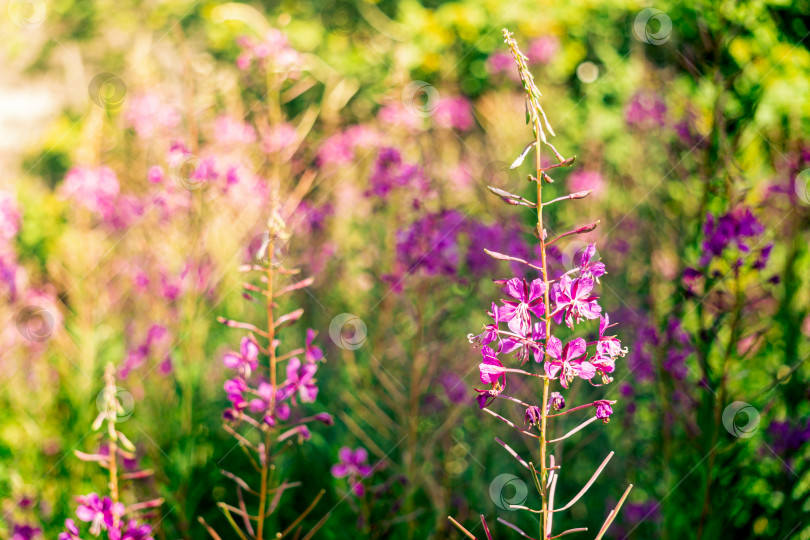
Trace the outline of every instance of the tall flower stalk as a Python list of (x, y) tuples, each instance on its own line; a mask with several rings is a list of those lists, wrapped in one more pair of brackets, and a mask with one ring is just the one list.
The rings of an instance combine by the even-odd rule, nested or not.
[[(318, 493), (306, 510), (284, 529), (268, 534), (268, 518), (278, 509), (283, 493), (301, 484), (279, 478), (274, 462), (294, 438), (301, 442), (312, 437), (308, 424), (315, 422), (332, 425), (332, 417), (325, 413), (306, 416), (298, 410), (301, 404), (314, 401), (318, 393), (315, 376), (318, 362), (324, 360), (323, 351), (313, 343), (315, 332), (311, 329), (306, 332), (303, 345), (279, 355), (279, 331), (301, 318), (304, 309), (296, 309), (280, 316), (276, 313), (279, 297), (312, 284), (312, 278), (295, 280), (298, 270), (281, 265), (283, 246), (288, 239), (288, 231), (279, 209), (277, 194), (273, 194), (267, 230), (256, 257), (261, 263), (242, 266), (239, 270), (257, 276), (258, 284), (245, 282), (246, 294), (261, 297), (266, 307), (266, 325), (264, 329), (252, 324), (219, 317), (219, 321), (229, 327), (247, 331), (247, 336), (243, 337), (238, 351), (226, 353), (222, 362), (236, 374), (223, 385), (232, 406), (224, 411), (225, 430), (234, 437), (238, 446), (243, 450), (258, 476), (258, 486), (227, 471), (222, 473), (236, 484), (238, 507), (222, 502), (218, 505), (240, 539), (262, 540), (270, 537), (280, 539), (294, 533), (296, 538), (302, 534), (300, 523), (316, 506), (325, 490)], [(329, 517), (328, 512), (303, 538), (310, 539)], [(200, 517), (200, 521), (215, 540), (222, 537)], [(286, 365), (286, 379), (279, 383), (277, 372), (281, 363)], [(278, 286), (278, 274), (293, 280), (285, 287)], [(247, 494), (253, 497), (254, 513), (248, 510)]]
[[(128, 464), (137, 463), (136, 449), (134, 445), (117, 427), (118, 419), (131, 413), (131, 403), (126, 403), (125, 396), (131, 397), (116, 386), (114, 365), (108, 364), (105, 371), (105, 387), (97, 401), (100, 411), (92, 426), (93, 430), (98, 431), (105, 428), (105, 441), (97, 453), (91, 454), (78, 451), (73, 451), (80, 460), (97, 463), (109, 472), (108, 495), (103, 497), (95, 493), (77, 497), (78, 507), (76, 513), (79, 522), (89, 523), (89, 533), (96, 537), (104, 533), (109, 540), (153, 540), (151, 526), (140, 522), (145, 518), (150, 517), (149, 513), (163, 504), (163, 499), (159, 498), (142, 502), (125, 504), (121, 500), (120, 483), (150, 477), (154, 472), (150, 470), (130, 470), (122, 473), (119, 467), (119, 459)], [(59, 534), (59, 540), (80, 540), (81, 526), (72, 519), (67, 519), (65, 523), (65, 531)]]
[[(547, 172), (560, 167), (571, 167), (575, 158), (564, 158), (546, 138), (554, 133), (540, 103), (541, 95), (527, 66), (528, 60), (521, 52), (511, 33), (504, 29), (503, 35), (516, 63), (526, 96), (526, 123), (532, 126), (533, 140), (513, 163), (512, 168), (520, 166), (530, 151), (535, 149), (535, 174), (528, 177), (536, 186), (536, 200), (532, 202), (519, 195), (492, 187), (488, 188), (508, 204), (536, 209), (537, 217), (534, 233), (540, 244), (540, 265), (507, 254), (485, 250), (493, 258), (527, 265), (540, 276), (536, 279), (514, 278), (496, 281), (511, 298), (499, 306), (493, 303), (489, 315), (494, 321), (478, 336), (470, 335), (470, 341), (481, 349), (480, 378), (489, 387), (479, 391), (478, 402), (481, 409), (525, 435), (538, 440), (539, 467), (523, 459), (505, 443), (496, 439), (523, 467), (530, 471), (541, 501), (540, 510), (518, 505), (510, 506), (540, 515), (540, 537), (544, 540), (575, 532), (585, 532), (586, 528), (571, 529), (555, 534), (553, 530), (553, 515), (570, 507), (582, 497), (611, 459), (613, 452), (608, 455), (579, 493), (561, 509), (554, 506), (554, 494), (561, 466), (548, 451), (548, 444), (562, 441), (598, 419), (608, 423), (615, 400), (597, 400), (553, 414), (565, 407), (565, 397), (562, 392), (552, 391), (556, 382), (566, 391), (578, 378), (600, 387), (611, 382), (616, 360), (627, 353), (616, 336), (606, 334), (612, 326), (592, 292), (599, 277), (605, 274), (605, 266), (597, 259), (595, 245), (588, 245), (581, 253), (578, 266), (554, 278), (550, 278), (547, 261), (547, 248), (564, 238), (593, 231), (600, 221), (562, 233), (549, 240), (544, 220), (544, 206), (587, 197), (591, 190), (577, 192), (543, 202), (543, 185), (554, 182)], [(505, 394), (507, 374), (542, 379), (540, 406), (527, 403), (516, 397)], [(587, 409), (595, 415), (561, 437), (551, 435), (553, 419)], [(525, 421), (530, 427), (525, 429), (490, 408), (500, 398), (525, 406)], [(557, 336), (583, 322), (599, 319), (598, 336), (589, 341), (577, 336), (565, 343)], [(542, 374), (505, 366), (500, 360), (508, 355), (523, 368), (532, 358), (535, 363), (543, 363)], [(595, 537), (602, 538), (630, 491), (630, 485)], [(544, 167), (541, 158), (542, 144), (551, 149), (558, 163)], [(476, 538), (459, 523), (449, 519), (470, 538)], [(492, 538), (483, 515), (481, 519), (487, 538)], [(498, 518), (502, 522), (528, 537), (514, 525)], [(588, 356), (588, 347), (593, 347), (592, 356)], [(602, 383), (593, 383), (598, 374)], [(530, 431), (536, 427), (539, 434)]]

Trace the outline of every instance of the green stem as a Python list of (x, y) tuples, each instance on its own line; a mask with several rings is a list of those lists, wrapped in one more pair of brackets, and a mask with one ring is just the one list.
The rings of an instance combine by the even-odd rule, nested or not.
[[(547, 350), (548, 338), (550, 334), (550, 312), (549, 283), (547, 269), (546, 248), (543, 223), (542, 180), (540, 125), (535, 125), (536, 139), (536, 161), (537, 179), (536, 183), (537, 205), (537, 235), (540, 240), (542, 269), (542, 276), (544, 284), (544, 294), (546, 342), (545, 350)], [(547, 377), (543, 382), (543, 395), (541, 407), (540, 448), (541, 477), (540, 481), (542, 500), (542, 507), (543, 517), (541, 525), (541, 539), (547, 539), (548, 507), (548, 496), (546, 488), (547, 475), (548, 475), (546, 455), (547, 435), (547, 409), (548, 405), (550, 381)]]
[[(275, 337), (273, 306), (273, 279), (272, 258), (274, 251), (274, 244), (273, 231), (269, 231), (269, 236), (266, 254), (268, 259), (266, 271), (267, 311), (268, 343), (271, 392), (271, 410), (275, 410), (275, 398), (277, 381), (276, 376), (277, 360), (275, 348), (273, 344)], [(263, 454), (261, 461), (261, 478), (258, 519), (256, 535), (256, 540), (262, 540), (263, 536), (267, 501), (269, 466), (270, 431), (265, 428), (265, 435), (264, 446), (262, 450)]]

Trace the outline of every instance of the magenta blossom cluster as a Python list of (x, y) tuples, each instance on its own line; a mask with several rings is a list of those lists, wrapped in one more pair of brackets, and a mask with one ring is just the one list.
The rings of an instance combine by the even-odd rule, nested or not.
[[(76, 513), (77, 517), (81, 522), (90, 523), (89, 533), (96, 538), (104, 531), (108, 540), (154, 540), (151, 526), (147, 524), (139, 524), (135, 519), (125, 520), (126, 508), (122, 503), (115, 503), (108, 497), (101, 497), (97, 494), (93, 493), (88, 495), (77, 497), (78, 505)], [(80, 528), (73, 519), (67, 519), (65, 525), (66, 530), (58, 535), (58, 540), (82, 540), (80, 534)]]
[(474, 118), (472, 112), (472, 107), (469, 100), (462, 96), (457, 96), (453, 97), (443, 97), (438, 100), (434, 116), (436, 124), (445, 129), (455, 129), (461, 131), (467, 131), (473, 128), (475, 124)]
[(427, 187), (427, 182), (422, 171), (418, 165), (404, 162), (399, 151), (393, 148), (384, 147), (379, 152), (370, 177), (370, 188), (366, 191), (365, 196), (373, 196), (384, 199), (396, 188), (408, 187), (415, 191), (423, 192)]
[[(490, 225), (466, 217), (454, 209), (426, 213), (396, 232), (396, 261), (394, 274), (385, 277), (396, 285), (395, 292), (401, 292), (404, 276), (418, 272), (431, 276), (441, 275), (450, 279), (464, 279), (465, 270), (474, 278), (480, 278), (497, 269), (499, 263), (480, 249), (480, 245), (505, 245), (511, 253), (518, 257), (539, 263), (539, 257), (524, 238), (517, 223), (511, 222), (505, 225), (495, 224)], [(521, 278), (525, 273), (525, 265), (512, 262), (510, 269)]]
[(149, 139), (158, 134), (169, 133), (181, 123), (181, 117), (176, 108), (165, 102), (163, 98), (156, 92), (135, 95), (127, 98), (127, 105), (124, 114), (124, 122), (126, 126), (132, 128), (140, 138)]
[[(705, 266), (709, 264), (712, 259), (722, 256), (728, 248), (735, 246), (742, 255), (751, 252), (750, 241), (757, 238), (764, 232), (764, 228), (749, 207), (738, 207), (722, 215), (707, 214), (703, 230), (704, 235), (703, 252), (700, 263)], [(761, 269), (766, 265), (772, 245), (770, 244), (761, 249), (752, 264), (754, 268)], [(738, 266), (743, 263), (740, 259)]]
[(810, 419), (795, 421), (774, 421), (767, 427), (767, 433), (774, 451), (778, 455), (789, 458), (792, 453), (802, 448), (810, 439)]
[[(605, 273), (604, 263), (593, 259), (596, 247), (592, 244), (584, 250), (577, 268), (553, 280), (549, 292), (551, 312), (545, 313), (544, 296), (547, 292), (543, 280), (518, 278), (499, 281), (509, 299), (502, 300), (500, 306), (493, 304), (488, 314), (492, 320), (477, 337), (470, 334), (470, 341), (481, 348), (482, 360), (479, 366), (480, 380), (491, 387), (479, 391), (478, 402), (482, 409), (506, 388), (506, 375), (511, 371), (501, 360), (510, 355), (522, 365), (531, 359), (538, 363), (543, 362), (544, 375), (551, 380), (558, 380), (566, 390), (575, 379), (591, 381), (599, 374), (603, 384), (611, 383), (616, 359), (625, 356), (627, 350), (610, 330), (613, 326), (607, 314), (603, 314), (593, 290), (596, 279)], [(572, 329), (577, 325), (590, 320), (599, 319), (598, 332), (590, 343), (580, 336), (565, 342), (553, 334), (546, 335), (546, 324), (549, 320)], [(607, 421), (612, 413), (609, 401), (594, 402), (598, 418)], [(565, 405), (563, 395), (554, 395), (550, 402), (560, 409)], [(539, 411), (527, 411), (527, 421), (535, 424), (540, 415)]]
[(68, 172), (59, 190), (60, 195), (64, 198), (73, 200), (86, 209), (103, 223), (114, 229), (123, 229), (128, 227), (144, 214), (144, 204), (140, 199), (134, 196), (120, 193), (120, 186), (116, 173), (107, 166), (93, 167), (75, 167)]
[(649, 128), (662, 127), (666, 124), (666, 119), (667, 107), (659, 95), (653, 92), (645, 91), (635, 93), (628, 103), (625, 109), (625, 121), (630, 126), (649, 129)]
[(28, 524), (20, 524), (18, 523), (13, 525), (11, 532), (10, 540), (34, 540), (40, 536), (41, 532), (41, 528)]
[(353, 162), (359, 150), (376, 147), (381, 136), (375, 129), (362, 125), (354, 125), (325, 139), (319, 148), (316, 161), (318, 165), (345, 165)]
[(266, 33), (262, 40), (258, 40), (250, 36), (243, 36), (236, 41), (241, 50), (236, 62), (238, 68), (242, 70), (248, 70), (254, 63), (261, 64), (265, 62), (270, 62), (274, 68), (282, 70), (293, 70), (301, 63), (301, 54), (290, 46), (286, 37), (279, 29), (271, 28)]
[[(256, 373), (259, 366), (260, 346), (250, 337), (242, 338), (239, 350), (226, 353), (223, 357), (224, 365), (235, 372), (235, 376), (225, 382), (224, 389), (231, 404), (225, 411), (223, 416), (227, 420), (237, 422), (243, 419), (255, 424), (262, 422), (271, 427), (290, 420), (291, 416), (291, 406), (295, 406), (299, 403), (310, 403), (315, 401), (318, 391), (315, 376), (317, 365), (324, 357), (322, 350), (313, 343), (316, 333), (311, 329), (307, 329), (304, 347), (288, 353), (285, 381), (277, 385), (275, 391), (270, 383)], [(313, 420), (331, 424), (332, 420), (330, 415), (323, 413), (309, 418), (302, 419), (290, 426), (290, 436), (297, 434), (307, 440), (311, 434), (305, 424)], [(292, 354), (304, 355), (304, 363), (296, 356), (288, 356)], [(278, 346), (279, 342), (275, 339), (274, 346)], [(250, 417), (248, 413), (255, 414), (255, 418)]]

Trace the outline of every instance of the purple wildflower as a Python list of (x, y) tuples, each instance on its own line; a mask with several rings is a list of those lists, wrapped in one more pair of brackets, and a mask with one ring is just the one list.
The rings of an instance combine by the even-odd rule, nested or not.
[(63, 532), (58, 535), (58, 540), (81, 540), (79, 536), (80, 535), (80, 531), (73, 519), (67, 519), (65, 522), (65, 527), (66, 531)]
[(324, 357), (323, 351), (317, 346), (313, 346), (312, 344), (317, 334), (313, 329), (307, 329), (305, 347), (305, 360), (309, 363), (315, 363), (323, 359)]
[(703, 243), (703, 254), (701, 258), (701, 264), (706, 265), (715, 257), (720, 257), (727, 248), (734, 243), (742, 253), (748, 253), (750, 249), (745, 240), (757, 236), (763, 232), (764, 228), (748, 207), (739, 207), (719, 217), (707, 213), (703, 231), (705, 239)]
[(525, 421), (529, 426), (530, 428), (541, 423), (542, 415), (540, 407), (536, 406), (529, 406), (525, 412)]
[(482, 333), (478, 335), (468, 334), (468, 338), (471, 343), (477, 346), (485, 346), (500, 338), (499, 337), (498, 330), (498, 326), (501, 321), (500, 316), (500, 312), (496, 304), (492, 303), (491, 311), (487, 312), (487, 315), (493, 318), (493, 324), (485, 325)]
[(124, 505), (121, 503), (115, 503), (108, 497), (100, 498), (97, 494), (93, 493), (86, 496), (82, 496), (77, 498), (79, 505), (76, 512), (78, 518), (82, 521), (91, 523), (90, 533), (97, 537), (102, 530), (107, 530), (113, 527), (115, 522), (124, 514)]
[(426, 183), (422, 171), (417, 165), (404, 163), (399, 151), (393, 148), (384, 147), (380, 151), (376, 160), (369, 180), (370, 188), (365, 192), (366, 196), (375, 196), (384, 199), (394, 188), (412, 186), (418, 188)]
[(445, 275), (452, 276), (457, 274), (459, 261), (458, 235), (463, 231), (466, 220), (458, 211), (443, 211), (428, 214), (414, 222), (408, 228), (400, 230), (396, 233), (397, 264), (405, 271), (412, 273), (421, 269), (428, 275)]
[(596, 345), (596, 354), (589, 360), (602, 376), (603, 382), (606, 384), (613, 380), (607, 374), (612, 373), (615, 368), (615, 358), (622, 357), (627, 353), (627, 348), (622, 348), (620, 340), (614, 336), (606, 336), (605, 333), (610, 326), (608, 313), (600, 317), (599, 334), (599, 338)]
[(145, 139), (152, 139), (156, 134), (167, 132), (179, 125), (181, 117), (175, 108), (163, 102), (160, 95), (152, 93), (131, 96), (127, 96), (127, 105), (124, 115), (125, 126), (133, 128), (139, 137)]
[(248, 404), (244, 397), (243, 393), (248, 390), (248, 386), (243, 379), (239, 377), (227, 380), (224, 384), (224, 389), (228, 399), (238, 411), (247, 408)]
[(767, 433), (770, 439), (775, 453), (787, 458), (788, 453), (793, 452), (799, 449), (808, 441), (810, 441), (810, 420), (802, 422), (792, 423), (789, 421), (780, 422), (776, 421), (771, 422), (767, 429)]
[(68, 199), (72, 199), (79, 204), (105, 220), (113, 217), (120, 189), (119, 181), (114, 171), (106, 166), (102, 166), (94, 169), (83, 167), (75, 167), (68, 172), (59, 190), (61, 196)]
[(630, 126), (645, 128), (661, 127), (665, 125), (667, 108), (665, 104), (658, 95), (647, 92), (638, 92), (632, 97), (625, 110), (625, 117), (626, 123)]
[(593, 190), (592, 197), (600, 197), (604, 192), (606, 185), (604, 177), (597, 171), (581, 170), (572, 173), (567, 180), (567, 185), (572, 192), (578, 192), (582, 191)]
[(266, 413), (262, 421), (271, 426), (275, 426), (278, 420), (284, 421), (290, 418), (290, 408), (288, 404), (281, 401), (283, 398), (279, 390), (276, 391), (276, 398), (275, 409), (271, 415), (270, 411), (273, 404), (273, 390), (271, 385), (265, 382), (260, 382), (255, 392), (257, 397), (251, 400), (249, 404), (251, 412), (258, 413)]
[(315, 401), (319, 390), (315, 384), (314, 376), (318, 366), (314, 364), (306, 364), (302, 365), (300, 361), (297, 357), (293, 357), (288, 361), (287, 370), (287, 380), (282, 386), (279, 391), (279, 399), (282, 400), (292, 396), (293, 404), (295, 401), (295, 393), (297, 392), (302, 402), (306, 403)]
[(602, 419), (604, 423), (608, 423), (613, 412), (611, 406), (611, 402), (607, 400), (596, 400), (593, 404), (596, 409), (596, 416), (598, 419)]
[(529, 358), (529, 354), (533, 353), (535, 361), (539, 363), (542, 359), (543, 353), (543, 348), (542, 343), (546, 337), (546, 328), (544, 322), (533, 322), (531, 336), (527, 333), (517, 332), (518, 337), (505, 336), (500, 342), (499, 347), (499, 353), (506, 354), (510, 354), (515, 353), (515, 357), (521, 364), (525, 364)]
[(559, 392), (552, 392), (549, 397), (548, 409), (547, 414), (552, 408), (558, 411), (565, 408), (565, 400), (563, 395)]
[(534, 39), (529, 45), (526, 55), (532, 64), (548, 64), (558, 51), (560, 47), (559, 39), (555, 36), (551, 35), (546, 35)]
[(365, 495), (365, 488), (360, 482), (366, 477), (372, 473), (373, 469), (368, 463), (368, 454), (365, 448), (359, 447), (354, 450), (348, 447), (342, 447), (338, 452), (339, 463), (332, 466), (331, 473), (334, 478), (343, 478), (347, 476), (353, 492), (357, 497)]
[(502, 384), (505, 384), (505, 369), (503, 365), (498, 359), (494, 351), (488, 347), (482, 347), (482, 362), (479, 364), (480, 376), (481, 381), (486, 384), (494, 384), (502, 380)]
[(595, 284), (592, 277), (585, 275), (573, 280), (565, 274), (551, 288), (551, 296), (555, 304), (555, 309), (552, 314), (556, 323), (560, 325), (563, 319), (569, 328), (575, 323), (579, 323), (581, 319), (597, 319), (602, 308), (596, 303), (597, 296), (589, 296)]
[(504, 305), (499, 308), (500, 320), (507, 322), (508, 327), (514, 332), (524, 336), (532, 326), (531, 314), (539, 318), (544, 314), (545, 308), (543, 301), (543, 295), (545, 291), (545, 283), (537, 278), (530, 283), (524, 279), (512, 278), (506, 282), (506, 293), (517, 301), (502, 300)]
[(133, 519), (128, 522), (121, 536), (121, 540), (154, 540), (152, 536), (152, 527), (147, 524), (143, 524), (139, 525), (136, 520)]
[(583, 251), (580, 261), (580, 274), (585, 275), (587, 274), (595, 278), (598, 278), (606, 273), (605, 264), (597, 260), (593, 261), (592, 260), (596, 252), (595, 244), (589, 244)]
[(258, 365), (258, 358), (259, 350), (257, 344), (247, 337), (244, 337), (241, 342), (239, 352), (232, 352), (226, 353), (223, 357), (223, 362), (225, 366), (231, 369), (239, 370), (244, 373), (244, 377), (249, 377), (252, 371), (257, 369)]
[(553, 380), (559, 376), (562, 387), (567, 388), (576, 376), (590, 380), (596, 373), (596, 368), (589, 362), (580, 359), (586, 352), (586, 343), (584, 339), (577, 338), (569, 342), (563, 347), (561, 341), (554, 336), (549, 336), (547, 343), (547, 354), (554, 360), (545, 362), (544, 368), (547, 376)]
[(464, 386), (463, 381), (457, 374), (447, 371), (442, 374), (439, 378), (439, 382), (443, 387), (446, 395), (449, 401), (454, 404), (459, 404), (465, 402), (468, 398), (467, 388)]
[(10, 540), (33, 540), (40, 535), (41, 529), (28, 524), (14, 524), (11, 534)]
[(471, 105), (468, 99), (464, 97), (458, 96), (459, 97), (441, 98), (437, 101), (434, 117), (435, 121), (440, 127), (448, 129), (456, 129), (462, 131), (466, 131), (472, 128), (474, 124)]

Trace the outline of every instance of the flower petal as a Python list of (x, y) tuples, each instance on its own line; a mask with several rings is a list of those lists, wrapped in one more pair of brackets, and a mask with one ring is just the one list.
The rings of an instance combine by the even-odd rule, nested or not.
[(507, 293), (512, 297), (519, 300), (525, 300), (525, 290), (524, 281), (518, 278), (512, 278), (507, 281), (505, 289)]
[(546, 346), (546, 352), (552, 357), (558, 360), (560, 360), (562, 356), (562, 343), (557, 337), (553, 336), (549, 336)]

